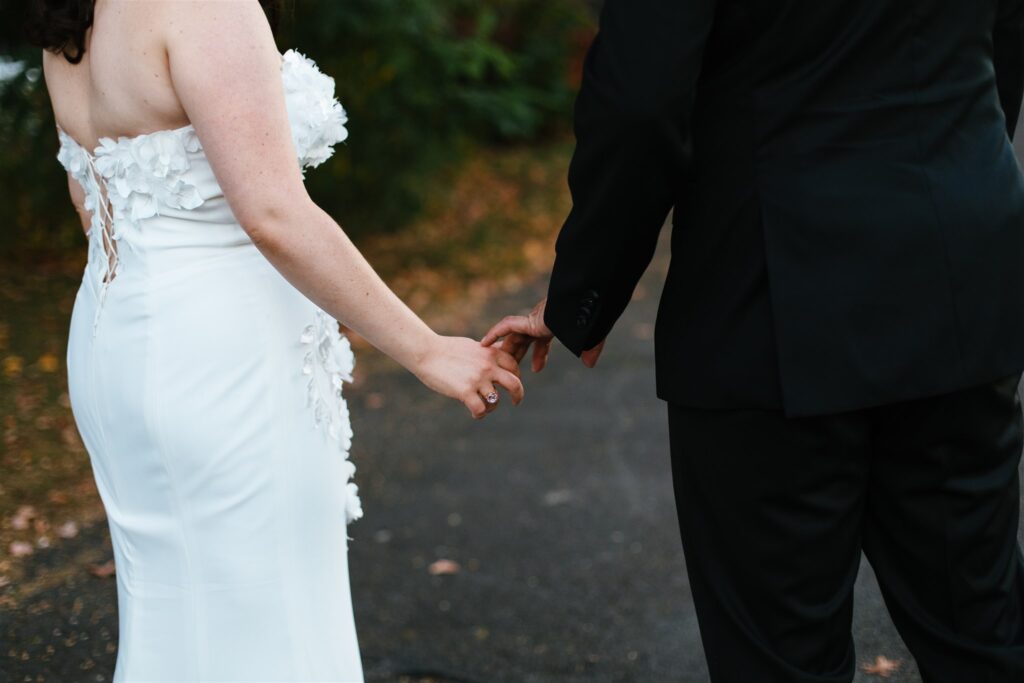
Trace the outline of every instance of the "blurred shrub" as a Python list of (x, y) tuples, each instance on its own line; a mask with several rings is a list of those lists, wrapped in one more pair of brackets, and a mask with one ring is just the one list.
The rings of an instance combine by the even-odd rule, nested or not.
[[(579, 64), (593, 29), (592, 2), (584, 0), (302, 0), (283, 24), (278, 41), (282, 51), (292, 46), (311, 57), (336, 80), (337, 95), (348, 112), (350, 136), (331, 160), (308, 175), (308, 185), (315, 200), (342, 222), (350, 233), (391, 230), (404, 224), (419, 212), (426, 194), (441, 185), (433, 176), (451, 169), (467, 146), (536, 140), (567, 125), (578, 77)], [(0, 13), (0, 59), (23, 60), (25, 67), (18, 75), (0, 83), (0, 204), (8, 209), (8, 223), (0, 234), (0, 250), (9, 251), (16, 246), (62, 246), (81, 239), (66, 195), (64, 174), (55, 159), (56, 137), (35, 51), (13, 41), (11, 4)]]

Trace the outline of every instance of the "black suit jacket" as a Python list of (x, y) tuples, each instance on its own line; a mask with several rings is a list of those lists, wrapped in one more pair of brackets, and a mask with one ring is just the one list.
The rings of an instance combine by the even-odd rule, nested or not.
[(576, 149), (568, 175), (574, 206), (557, 240), (545, 322), (576, 355), (602, 341), (622, 313), (650, 259), (669, 209), (675, 206), (671, 264), (655, 328), (658, 395), (672, 402), (704, 408), (783, 408), (790, 416), (841, 412), (956, 390), (1024, 370), (1024, 182), (1010, 143), (1024, 90), (1024, 0), (606, 0), (598, 36), (589, 50), (575, 112)]

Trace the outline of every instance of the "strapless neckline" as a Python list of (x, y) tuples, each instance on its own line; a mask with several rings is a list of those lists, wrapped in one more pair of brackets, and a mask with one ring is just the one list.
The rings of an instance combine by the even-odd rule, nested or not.
[(160, 135), (172, 135), (195, 131), (191, 123), (175, 128), (161, 129), (132, 136), (117, 136), (116, 138), (105, 136), (98, 138), (99, 144), (91, 149), (80, 143), (72, 136), (58, 123), (56, 127), (60, 135), (68, 142), (72, 144), (89, 156), (95, 157), (97, 152), (105, 146), (129, 143)]

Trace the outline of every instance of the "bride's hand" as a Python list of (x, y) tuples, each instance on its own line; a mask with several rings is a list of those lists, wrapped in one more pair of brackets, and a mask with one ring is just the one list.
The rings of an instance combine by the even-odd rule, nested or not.
[(437, 336), (423, 355), (413, 372), (426, 386), (439, 393), (463, 402), (475, 419), (481, 419), (496, 408), (498, 403), (489, 404), (485, 399), (488, 395), (498, 395), (496, 386), (503, 387), (510, 395), (514, 405), (518, 405), (524, 397), (524, 388), (520, 380), (518, 363), (511, 355), (497, 348), (483, 346), (477, 341), (467, 338)]

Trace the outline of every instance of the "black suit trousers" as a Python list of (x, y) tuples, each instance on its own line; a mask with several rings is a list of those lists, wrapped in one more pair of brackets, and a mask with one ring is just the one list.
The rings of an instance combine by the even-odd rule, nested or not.
[(704, 410), (669, 404), (674, 483), (688, 572), (710, 672), (715, 683), (836, 683), (852, 681), (858, 659), (851, 635), (853, 589), (863, 551), (876, 572), (890, 614), (928, 683), (1019, 683), (1024, 680), (1024, 563), (1017, 537), (1020, 494), (1018, 470), (1024, 432), (1016, 377), (941, 396), (834, 415), (792, 418), (772, 410)]

